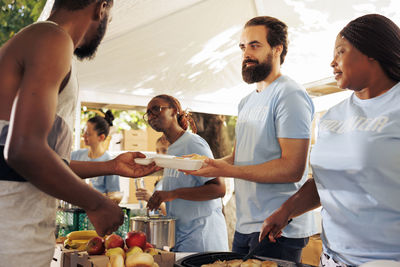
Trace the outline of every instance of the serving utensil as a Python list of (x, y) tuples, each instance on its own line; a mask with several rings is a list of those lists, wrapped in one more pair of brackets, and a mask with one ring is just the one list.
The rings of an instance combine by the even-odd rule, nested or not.
[[(242, 260), (245, 261), (246, 261), (254, 256), (254, 253), (260, 248), (267, 242), (269, 242), (269, 240), (268, 236), (270, 232), (268, 232), (264, 238), (254, 247), (250, 250), (248, 254), (244, 256)], [(293, 219), (290, 219), (287, 224), (288, 225), (292, 220)], [(262, 242), (265, 240), (266, 240), (266, 242)]]

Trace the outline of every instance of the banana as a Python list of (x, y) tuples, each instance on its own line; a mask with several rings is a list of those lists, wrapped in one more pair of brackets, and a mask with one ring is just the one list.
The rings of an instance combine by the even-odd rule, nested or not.
[(76, 231), (70, 232), (67, 236), (68, 239), (73, 240), (88, 240), (92, 238), (93, 237), (98, 236), (98, 235), (95, 230), (84, 230), (80, 231)]
[(66, 239), (64, 243), (64, 247), (68, 249), (85, 250), (88, 242), (88, 240), (74, 240)]

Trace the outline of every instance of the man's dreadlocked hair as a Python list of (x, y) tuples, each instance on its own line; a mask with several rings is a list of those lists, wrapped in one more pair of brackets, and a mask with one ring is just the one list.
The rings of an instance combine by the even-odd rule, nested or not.
[(346, 39), (356, 48), (361, 52), (369, 57), (373, 58), (379, 62), (382, 68), (388, 77), (396, 81), (400, 81), (400, 28), (392, 21), (386, 17), (378, 14), (368, 14), (360, 17), (352, 21), (341, 30), (340, 35)]
[(59, 8), (63, 8), (71, 11), (76, 10), (84, 9), (86, 7), (95, 2), (103, 2), (103, 1), (107, 2), (108, 6), (112, 6), (113, 4), (113, 0), (54, 0), (54, 4), (52, 9), (54, 10)]

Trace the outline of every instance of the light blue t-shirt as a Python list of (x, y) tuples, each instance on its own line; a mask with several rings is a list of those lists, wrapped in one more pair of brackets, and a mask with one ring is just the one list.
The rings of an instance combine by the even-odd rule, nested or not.
[(310, 160), (322, 206), (323, 245), (327, 254), (347, 264), (359, 265), (365, 262), (380, 259), (388, 259), (400, 261), (400, 103), (400, 83), (396, 84), (393, 88), (384, 94), (371, 99), (363, 100), (354, 95), (330, 109), (320, 120), (318, 138), (312, 151)]
[[(222, 210), (222, 200), (219, 198), (213, 200), (203, 201), (192, 201), (180, 199), (176, 199), (166, 203), (167, 216), (176, 217), (176, 237), (174, 250), (182, 252), (229, 251), (226, 225)], [(195, 153), (201, 155), (214, 158), (208, 144), (204, 139), (197, 135), (186, 131), (179, 139), (169, 146), (167, 155), (181, 156)], [(179, 188), (194, 187), (202, 186), (208, 181), (215, 178), (210, 178), (187, 175), (174, 169), (164, 168), (164, 176), (162, 180), (162, 190), (169, 191)]]
[[(235, 165), (255, 165), (267, 162), (281, 157), (281, 151), (278, 138), (310, 139), (311, 125), (314, 112), (314, 107), (312, 101), (304, 89), (287, 76), (281, 76), (260, 92), (255, 91), (242, 99), (239, 105), (239, 112), (236, 127), (236, 140)], [(236, 230), (244, 235), (260, 231), (263, 221), (302, 186), (307, 178), (308, 170), (306, 169), (301, 180), (295, 183), (280, 183), (276, 184), (251, 182), (240, 179), (235, 179), (237, 219)], [(313, 213), (308, 212), (296, 218), (283, 230), (283, 236), (290, 238), (301, 238), (310, 236), (317, 233), (317, 227), (315, 223)]]
[[(103, 193), (114, 192), (120, 191), (119, 176), (117, 175), (107, 175), (105, 176), (101, 176), (90, 178), (90, 180), (95, 188), (99, 191)], [(112, 159), (109, 153), (106, 151), (101, 157), (93, 159), (88, 156), (88, 149), (79, 149), (81, 150), (73, 151), (71, 154), (71, 160), (80, 161), (107, 161)]]

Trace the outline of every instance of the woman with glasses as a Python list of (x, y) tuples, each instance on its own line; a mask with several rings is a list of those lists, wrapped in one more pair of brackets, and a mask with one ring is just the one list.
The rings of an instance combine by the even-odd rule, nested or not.
[[(222, 203), (220, 198), (225, 195), (225, 186), (220, 177), (209, 178), (187, 175), (174, 169), (165, 168), (160, 191), (155, 191), (148, 203), (148, 208), (152, 210), (158, 209), (162, 202), (166, 202), (167, 215), (176, 218), (176, 237), (174, 251), (187, 252), (228, 251), (227, 232), (225, 221), (222, 211)], [(191, 154), (198, 154), (213, 157), (210, 148), (206, 141), (196, 134), (196, 126), (189, 113), (183, 111), (179, 102), (176, 98), (168, 95), (158, 95), (149, 102), (144, 117), (152, 128), (159, 132), (163, 132), (170, 144), (167, 155), (181, 156)], [(189, 124), (193, 133), (187, 131)]]

